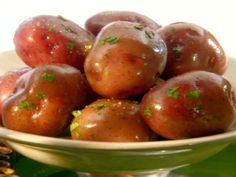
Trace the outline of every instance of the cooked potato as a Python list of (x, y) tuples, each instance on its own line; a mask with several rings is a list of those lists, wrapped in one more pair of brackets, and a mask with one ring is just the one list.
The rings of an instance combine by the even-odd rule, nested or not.
[(17, 79), (22, 75), (27, 72), (30, 71), (31, 68), (25, 67), (24, 68), (20, 68), (13, 70), (9, 71), (0, 77), (0, 125), (1, 123), (2, 105), (4, 99), (5, 99), (12, 94), (15, 89)]
[(87, 18), (85, 25), (86, 29), (92, 33), (96, 36), (101, 30), (103, 27), (112, 22), (117, 21), (122, 21), (135, 22), (141, 24), (142, 26), (149, 27), (155, 31), (156, 30), (161, 27), (159, 24), (158, 24), (153, 20), (148, 17), (138, 13), (130, 11), (106, 11), (95, 14), (88, 19)]
[(141, 103), (141, 111), (143, 118), (153, 131), (162, 136), (171, 139), (180, 139), (204, 136), (220, 133), (227, 131), (235, 121), (236, 116), (235, 107), (235, 99), (232, 87), (228, 81), (221, 76), (216, 74), (204, 71), (193, 71), (172, 78), (158, 85), (145, 94)]
[(212, 34), (205, 29), (201, 27), (194, 24), (182, 22), (178, 22), (163, 27), (158, 30), (158, 33), (166, 43), (168, 50), (167, 59), (167, 63), (166, 67), (162, 76), (166, 79), (170, 78), (177, 75), (190, 71), (197, 70), (202, 70), (211, 72), (219, 74), (223, 74), (225, 72), (227, 65), (227, 59), (224, 51), (220, 44)]
[(15, 33), (14, 39), (15, 47), (17, 53), (26, 64), (32, 67), (49, 64), (58, 63), (68, 64), (73, 66), (83, 71), (83, 66), (85, 58), (90, 50), (93, 44), (94, 40), (94, 36), (83, 29), (79, 26), (73, 22), (63, 18), (64, 17), (59, 16), (40, 15), (31, 18), (23, 22), (18, 28)]
[(87, 82), (79, 70), (71, 66), (63, 64), (47, 65), (35, 68), (22, 76), (16, 83), (16, 89), (14, 93), (4, 100), (2, 116), (3, 124), (7, 128), (24, 132), (48, 136), (57, 136), (66, 128), (72, 119), (71, 112), (85, 103), (88, 96), (87, 94), (88, 88)]
[(70, 127), (72, 139), (79, 140), (101, 141), (120, 142), (129, 142), (148, 141), (150, 138), (150, 131), (143, 121), (140, 114), (139, 109), (139, 104), (136, 102), (125, 100), (104, 99), (100, 99), (87, 106), (81, 112), (75, 111), (74, 114), (76, 118), (71, 123)]
[(114, 22), (104, 27), (97, 37), (94, 46), (85, 61), (85, 74), (93, 90), (102, 96), (112, 98), (127, 98), (131, 96), (142, 94), (146, 91), (153, 85), (164, 69), (166, 61), (167, 50), (165, 44), (157, 34), (149, 28), (136, 23), (126, 22), (118, 21), (120, 22)]

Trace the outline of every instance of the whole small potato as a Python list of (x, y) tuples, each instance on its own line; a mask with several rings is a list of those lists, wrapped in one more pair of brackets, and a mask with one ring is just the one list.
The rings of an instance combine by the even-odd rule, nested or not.
[(72, 139), (79, 140), (101, 141), (124, 142), (129, 142), (148, 141), (150, 137), (150, 130), (142, 120), (139, 108), (139, 103), (126, 100), (102, 99), (100, 99), (87, 106), (81, 111), (73, 111), (75, 117), (70, 126), (71, 133)]
[(90, 50), (92, 46), (94, 40), (94, 36), (73, 22), (63, 18), (64, 17), (59, 16), (40, 15), (31, 18), (21, 23), (15, 33), (14, 40), (15, 48), (17, 53), (24, 62), (28, 65), (32, 67), (49, 64), (58, 63), (62, 63), (71, 65), (83, 71), (83, 66), (85, 58)]
[(73, 110), (85, 104), (88, 94), (88, 87), (87, 82), (79, 70), (71, 66), (64, 64), (55, 64), (53, 65), (46, 65), (35, 68), (25, 74), (17, 80), (15, 92), (10, 96), (4, 100), (3, 105), (2, 118), (4, 126), (10, 129), (35, 134), (49, 136), (57, 136), (68, 126), (72, 118), (71, 113)]
[(144, 93), (147, 90), (153, 85), (164, 69), (166, 61), (167, 50), (165, 44), (159, 36), (153, 32), (150, 28), (141, 26), (140, 24), (122, 21), (118, 21), (110, 24), (103, 28), (97, 37), (94, 46), (85, 61), (84, 67), (86, 76), (93, 90), (102, 96), (112, 98), (126, 98)]
[(216, 39), (210, 32), (203, 28), (194, 24), (183, 22), (177, 22), (163, 27), (158, 30), (159, 34), (165, 42), (167, 46), (168, 51), (167, 60), (167, 64), (162, 76), (163, 78), (167, 79), (172, 77), (189, 71), (198, 70), (202, 70), (211, 72), (219, 74), (223, 74), (225, 72), (227, 64), (227, 59), (224, 51), (220, 44)]
[(193, 71), (172, 78), (156, 86), (144, 95), (141, 104), (141, 111), (143, 118), (153, 131), (162, 136), (171, 139), (180, 139), (204, 136), (220, 133), (227, 131), (235, 121), (236, 114), (235, 109), (235, 99), (232, 87), (228, 81), (218, 74), (204, 71)]
[(0, 121), (1, 123), (2, 106), (3, 100), (7, 98), (8, 96), (12, 94), (15, 88), (17, 79), (22, 75), (27, 72), (30, 71), (31, 68), (23, 67), (25, 68), (14, 69), (16, 70), (9, 71), (0, 77)]
[(143, 26), (147, 27), (147, 26), (154, 30), (154, 31), (161, 27), (161, 26), (151, 19), (141, 14), (135, 12), (127, 11), (105, 11), (96, 14), (92, 16), (88, 19), (87, 20), (85, 24), (86, 29), (91, 32), (96, 36), (101, 30), (103, 27), (112, 22), (117, 21), (126, 21), (139, 23)]

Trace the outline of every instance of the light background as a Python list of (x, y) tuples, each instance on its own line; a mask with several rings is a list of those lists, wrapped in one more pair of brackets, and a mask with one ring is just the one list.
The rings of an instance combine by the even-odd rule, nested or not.
[(92, 15), (98, 12), (108, 10), (127, 10), (139, 12), (151, 18), (161, 25), (166, 25), (173, 22), (182, 21), (191, 22), (200, 25), (212, 33), (216, 37), (223, 47), (228, 56), (236, 57), (236, 1), (234, 0), (82, 0), (37, 0), (39, 1), (31, 0), (4, 0), (0, 2), (0, 52), (14, 49), (13, 40), (14, 33), (19, 24), (24, 20), (32, 16), (46, 14), (57, 15), (61, 15), (77, 23), (83, 27), (85, 20)]

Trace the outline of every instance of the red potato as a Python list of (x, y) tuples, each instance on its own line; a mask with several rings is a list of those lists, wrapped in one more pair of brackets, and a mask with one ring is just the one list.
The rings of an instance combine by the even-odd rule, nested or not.
[(204, 71), (193, 71), (172, 78), (155, 87), (145, 94), (141, 103), (141, 111), (143, 118), (145, 121), (153, 131), (162, 136), (171, 139), (180, 139), (204, 136), (220, 133), (227, 131), (235, 121), (236, 114), (235, 109), (235, 97), (231, 86), (229, 82), (221, 76), (216, 74)]
[(14, 94), (4, 100), (2, 116), (3, 124), (7, 128), (19, 131), (35, 134), (49, 136), (57, 136), (68, 126), (72, 118), (71, 112), (77, 108), (84, 105), (88, 96), (88, 87), (87, 82), (79, 70), (71, 66), (63, 64), (55, 64), (53, 65), (47, 65), (38, 67), (23, 75), (17, 82)]
[(70, 126), (71, 133), (72, 139), (79, 140), (99, 141), (124, 142), (129, 142), (148, 141), (150, 138), (150, 131), (143, 121), (140, 114), (139, 109), (139, 103), (126, 100), (101, 99), (100, 99), (87, 106), (81, 111), (75, 111), (74, 113), (75, 117)]
[(141, 25), (146, 27), (147, 26), (154, 30), (154, 31), (161, 27), (161, 26), (154, 21), (148, 17), (138, 13), (129, 11), (106, 11), (95, 14), (88, 19), (87, 20), (85, 24), (86, 29), (91, 32), (96, 36), (101, 30), (103, 27), (112, 22), (117, 21), (124, 21), (135, 22), (141, 24)]
[(85, 58), (90, 50), (93, 44), (94, 36), (73, 22), (66, 19), (60, 16), (40, 15), (42, 16), (36, 16), (25, 21), (19, 26), (15, 33), (14, 39), (15, 47), (17, 53), (26, 64), (32, 67), (49, 64), (58, 63), (62, 63), (71, 65), (83, 71), (83, 66)]
[(117, 21), (110, 24), (103, 28), (97, 37), (93, 47), (86, 59), (84, 67), (86, 76), (93, 90), (102, 96), (112, 98), (127, 98), (131, 96), (139, 95), (145, 92), (153, 85), (164, 69), (166, 61), (167, 50), (165, 44), (159, 36), (153, 32), (150, 28), (141, 26), (140, 24), (128, 22)]
[(162, 76), (166, 79), (170, 78), (177, 75), (190, 71), (197, 70), (202, 70), (211, 72), (219, 74), (223, 74), (225, 72), (227, 64), (227, 59), (224, 50), (214, 36), (209, 32), (203, 28), (194, 24), (182, 22), (178, 22), (163, 27), (158, 30), (159, 34), (165, 42), (167, 46), (168, 50), (167, 60), (167, 64)]
[(0, 77), (0, 121), (1, 123), (2, 106), (3, 100), (7, 98), (8, 96), (12, 94), (15, 88), (17, 79), (22, 75), (27, 72), (31, 70), (31, 68), (24, 67), (26, 68), (20, 68), (15, 70), (9, 71)]

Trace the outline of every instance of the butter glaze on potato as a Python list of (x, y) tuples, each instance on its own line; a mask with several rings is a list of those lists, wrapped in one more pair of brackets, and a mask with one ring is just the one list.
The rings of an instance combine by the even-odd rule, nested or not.
[(94, 36), (90, 33), (85, 30), (75, 23), (60, 16), (41, 15), (30, 18), (19, 25), (15, 33), (14, 39), (15, 49), (17, 53), (24, 62), (28, 65), (32, 67), (49, 64), (58, 63), (68, 64), (73, 66), (83, 71), (83, 66), (85, 58), (90, 50), (93, 44), (94, 40)]
[(224, 51), (220, 44), (217, 40), (210, 32), (203, 28), (197, 25), (185, 22), (176, 22), (163, 27), (158, 30), (158, 33), (166, 43), (168, 49), (167, 60), (167, 64), (165, 69), (162, 75), (163, 78), (168, 79), (175, 76), (189, 71), (200, 70), (208, 71), (222, 75), (225, 71), (227, 67), (227, 59)]
[(86, 20), (85, 25), (86, 29), (92, 33), (96, 36), (101, 30), (103, 27), (112, 22), (117, 21), (125, 21), (138, 23), (142, 25), (143, 26), (149, 27), (155, 31), (156, 30), (161, 27), (159, 24), (158, 24), (153, 20), (148, 17), (143, 15), (136, 12), (126, 11), (106, 11), (95, 14)]
[(162, 39), (151, 29), (143, 26), (137, 23), (126, 22), (122, 21), (118, 21), (110, 24), (103, 28), (96, 38), (94, 46), (87, 57), (84, 64), (85, 73), (89, 83), (94, 91), (104, 97), (113, 98), (126, 98), (144, 93), (146, 91), (152, 86), (163, 71), (165, 67), (167, 51), (166, 46)]
[(88, 105), (83, 110), (74, 113), (75, 117), (70, 126), (71, 133), (72, 139), (79, 140), (99, 141), (120, 142), (132, 142), (149, 141), (151, 136), (151, 131), (143, 121), (140, 112), (140, 107), (138, 103), (133, 101), (126, 100), (104, 99), (100, 99)]
[(85, 105), (88, 95), (88, 84), (84, 77), (79, 70), (71, 66), (63, 64), (55, 64), (53, 65), (46, 65), (38, 67), (21, 76), (17, 82), (15, 92), (3, 102), (3, 108), (2, 117), (4, 126), (10, 129), (35, 134), (49, 136), (56, 136), (63, 132), (70, 122), (72, 118), (71, 111)]
[(203, 71), (192, 71), (172, 78), (156, 86), (145, 94), (141, 102), (141, 112), (144, 120), (154, 132), (169, 139), (180, 139), (197, 137), (210, 135), (224, 132), (230, 129), (234, 122), (236, 117), (235, 106), (235, 96), (233, 90), (229, 82), (221, 76), (214, 73)]

